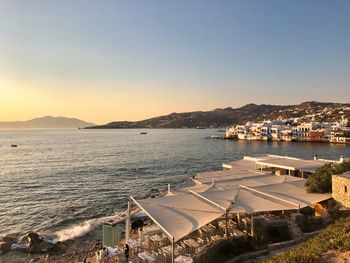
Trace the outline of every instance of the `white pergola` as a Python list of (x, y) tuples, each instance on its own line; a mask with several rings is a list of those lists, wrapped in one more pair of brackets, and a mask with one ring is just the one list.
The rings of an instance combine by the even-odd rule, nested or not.
[(290, 157), (278, 156), (270, 155), (263, 158), (263, 159), (256, 162), (256, 168), (260, 167), (261, 171), (263, 167), (267, 167), (283, 169), (288, 171), (289, 175), (291, 174), (291, 171), (301, 171), (303, 177), (305, 171), (306, 172), (313, 173), (317, 170), (316, 169), (322, 166), (326, 163), (325, 161), (317, 160), (305, 160), (298, 158)]
[(171, 242), (172, 246), (172, 262), (174, 262), (174, 246), (176, 242), (209, 223), (221, 217), (225, 217), (226, 225), (225, 237), (228, 237), (227, 224), (228, 213), (247, 213), (251, 214), (261, 212), (296, 210), (331, 198), (330, 194), (308, 194), (304, 186), (306, 180), (288, 176), (261, 175), (257, 178), (253, 177), (232, 179), (218, 184), (207, 185), (203, 184), (203, 187), (199, 187), (197, 182), (192, 182), (193, 188), (186, 186), (186, 192), (179, 191), (162, 197), (149, 199), (137, 200), (131, 196), (129, 200), (126, 221), (126, 240), (130, 240), (131, 223), (130, 214), (132, 203), (136, 204), (139, 208), (145, 212), (156, 225), (164, 232)]

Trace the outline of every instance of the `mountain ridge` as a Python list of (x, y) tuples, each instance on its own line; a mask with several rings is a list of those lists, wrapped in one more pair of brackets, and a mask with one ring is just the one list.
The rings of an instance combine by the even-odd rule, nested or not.
[(30, 120), (24, 121), (16, 121), (0, 122), (0, 128), (55, 128), (82, 128), (94, 126), (96, 125), (94, 123), (86, 122), (82, 120), (76, 118), (60, 117), (47, 116), (43, 116), (43, 117), (34, 118)]
[[(87, 129), (111, 129), (134, 128), (195, 128), (199, 127), (204, 128), (221, 128), (250, 121), (257, 121), (282, 118), (287, 119), (293, 118), (298, 118), (304, 121), (312, 120), (317, 121), (336, 121), (339, 117), (344, 115), (338, 114), (344, 108), (349, 108), (346, 112), (344, 117), (350, 117), (350, 103), (337, 103), (327, 102), (308, 101), (295, 105), (285, 105), (259, 104), (250, 103), (238, 108), (227, 107), (225, 108), (219, 108), (209, 111), (198, 111), (178, 113), (174, 112), (169, 114), (138, 121), (115, 121), (102, 125), (87, 127)], [(334, 114), (321, 114), (325, 109), (331, 111), (335, 111)]]

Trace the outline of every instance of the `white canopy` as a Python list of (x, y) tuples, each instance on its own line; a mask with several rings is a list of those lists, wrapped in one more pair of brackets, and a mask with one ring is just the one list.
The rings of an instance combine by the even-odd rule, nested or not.
[(231, 189), (225, 189), (216, 185), (208, 186), (206, 190), (202, 192), (196, 192), (189, 190), (193, 193), (182, 193), (175, 195), (143, 200), (135, 201), (164, 231), (170, 238), (174, 238), (175, 242), (225, 214), (226, 210), (231, 213), (250, 213), (268, 211), (274, 211), (295, 210), (330, 198), (331, 194), (310, 194), (306, 192), (304, 185), (306, 180), (288, 176), (286, 178), (274, 176), (279, 180), (283, 179), (284, 181), (273, 184), (250, 187), (243, 185), (232, 186)]
[(268, 211), (274, 211), (295, 210), (299, 208), (296, 206), (271, 197), (253, 192), (246, 189), (239, 189), (237, 195), (233, 204), (230, 210), (231, 213), (248, 213)]
[(225, 187), (241, 185), (249, 186), (249, 187), (265, 185), (276, 184), (281, 183), (287, 181), (295, 181), (302, 180), (302, 178), (300, 178), (289, 176), (278, 176), (271, 174), (262, 174), (258, 175), (246, 178), (241, 178), (224, 181), (215, 181), (215, 184), (218, 186), (225, 188)]
[(170, 238), (174, 238), (175, 242), (216, 219), (222, 216), (225, 212), (214, 205), (201, 199), (197, 196), (192, 194), (180, 194), (176, 195), (136, 201), (140, 208), (146, 212), (166, 233)]
[[(250, 213), (268, 211), (295, 210), (331, 198), (331, 194), (310, 194), (306, 192), (305, 185), (306, 180), (304, 179), (291, 176), (278, 176), (271, 174), (261, 173), (247, 170), (251, 165), (251, 161), (244, 160), (237, 162), (238, 170), (223, 171), (202, 173), (193, 178), (189, 179), (176, 187), (165, 196), (157, 198), (140, 200), (131, 199), (171, 238), (175, 242), (216, 219), (228, 212), (233, 213)], [(299, 164), (303, 161), (297, 160)]]
[(256, 165), (260, 165), (264, 166), (273, 167), (289, 170), (299, 170), (309, 172), (315, 172), (316, 169), (324, 165), (327, 162), (320, 160), (305, 160), (298, 158), (291, 157), (277, 156), (270, 155), (265, 157), (261, 160), (256, 162)]
[(273, 175), (270, 173), (262, 173), (259, 171), (246, 171), (225, 170), (221, 171), (217, 171), (211, 172), (200, 173), (195, 176), (195, 179), (202, 184), (211, 183), (213, 179), (216, 182), (221, 182), (225, 181), (234, 180), (247, 179), (261, 176), (262, 175), (266, 174)]
[(301, 208), (326, 200), (332, 197), (331, 194), (312, 194), (307, 192), (304, 186), (306, 179), (301, 181), (289, 182), (285, 183), (268, 185), (253, 187), (255, 189), (282, 199), (295, 203), (299, 204)]

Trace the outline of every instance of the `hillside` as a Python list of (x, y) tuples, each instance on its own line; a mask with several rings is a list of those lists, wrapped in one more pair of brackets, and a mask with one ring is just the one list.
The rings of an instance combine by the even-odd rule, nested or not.
[(119, 121), (113, 122), (103, 125), (88, 127), (97, 129), (130, 128), (190, 128), (203, 127), (207, 128), (211, 127), (220, 128), (249, 121), (268, 120), (280, 118), (286, 119), (293, 118), (297, 118), (302, 121), (314, 120), (317, 121), (331, 121), (340, 120), (342, 115), (350, 118), (350, 104), (311, 102), (305, 102), (299, 105), (288, 105), (286, 106), (261, 104), (263, 105), (249, 104), (235, 109), (230, 107), (221, 109), (217, 109), (210, 111), (201, 111), (182, 113), (171, 113), (171, 114), (134, 122), (126, 121)]
[(48, 116), (47, 116), (39, 118), (35, 118), (31, 120), (25, 121), (2, 122), (0, 122), (0, 128), (77, 128), (81, 127), (82, 128), (95, 125), (96, 124), (86, 122), (75, 118), (56, 117)]
[(297, 246), (286, 252), (269, 259), (257, 262), (270, 263), (283, 263), (296, 262), (300, 263), (319, 262), (350, 262), (342, 259), (348, 259), (350, 247), (350, 217), (346, 218), (341, 218), (314, 237), (307, 241)]

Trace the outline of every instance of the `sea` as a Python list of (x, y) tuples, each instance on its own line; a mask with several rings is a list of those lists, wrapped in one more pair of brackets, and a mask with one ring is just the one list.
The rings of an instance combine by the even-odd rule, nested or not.
[(225, 136), (216, 129), (132, 129), (96, 130), (74, 129), (34, 129), (32, 130), (0, 130), (0, 236), (11, 235), (21, 236), (31, 231), (54, 237), (61, 241), (75, 238), (85, 234), (108, 217), (112, 217), (125, 210), (128, 197), (144, 198), (152, 189), (165, 190), (168, 184), (173, 186), (200, 172), (221, 170), (223, 162), (241, 159), (244, 155), (271, 154), (285, 155), (310, 159), (317, 153), (319, 158), (338, 159), (341, 155), (350, 156), (350, 146), (337, 144), (252, 141), (230, 141), (210, 138), (214, 135)]

